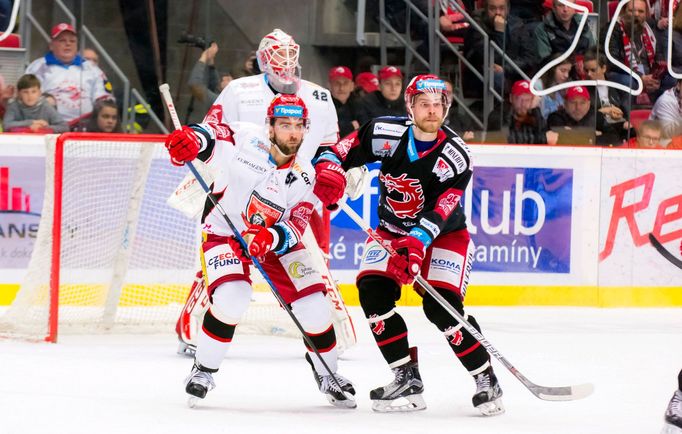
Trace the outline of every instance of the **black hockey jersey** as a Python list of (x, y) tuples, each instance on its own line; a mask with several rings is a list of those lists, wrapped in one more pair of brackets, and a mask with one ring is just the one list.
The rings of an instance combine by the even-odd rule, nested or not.
[(327, 159), (339, 162), (345, 170), (372, 162), (381, 161), (380, 174), (380, 193), (378, 214), (382, 228), (396, 234), (416, 236), (427, 246), (440, 234), (467, 228), (460, 200), (472, 176), (472, 163), (469, 149), (461, 138), (448, 127), (442, 127), (438, 132), (436, 144), (430, 149), (418, 154), (415, 144), (410, 120), (405, 117), (381, 117), (373, 120), (349, 135), (320, 156), (320, 159)]

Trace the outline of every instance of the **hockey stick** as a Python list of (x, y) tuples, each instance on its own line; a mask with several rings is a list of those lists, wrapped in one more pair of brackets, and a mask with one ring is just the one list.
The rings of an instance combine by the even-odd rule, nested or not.
[[(585, 398), (593, 392), (594, 386), (589, 383), (573, 386), (551, 387), (538, 385), (530, 381), (519, 371), (472, 325), (443, 297), (420, 275), (416, 275), (416, 281), (482, 345), (503, 365), (533, 394), (540, 399), (552, 401), (567, 401)], [(340, 206), (353, 221), (392, 256), (398, 255), (394, 248), (375, 231), (346, 203), (341, 201)]]
[[(341, 384), (324, 359), (312, 341), (309, 336), (307, 336), (303, 327), (281, 295), (263, 268), (257, 258), (250, 256), (249, 252), (248, 245), (237, 229), (231, 221), (226, 212), (211, 193), (209, 186), (205, 183), (204, 179), (191, 162), (186, 162), (186, 164), (201, 186), (214, 206), (220, 213), (232, 231), (243, 250), (246, 257), (251, 259), (252, 263), (258, 270), (270, 288), (277, 301), (285, 310), (301, 333), (306, 344), (311, 348), (333, 380), (341, 393), (343, 393), (347, 400), (354, 404), (353, 409), (357, 406), (354, 399), (343, 390)], [(159, 90), (171, 117), (175, 130), (181, 129), (182, 127), (171, 96), (168, 83), (165, 83), (159, 86)]]
[(653, 247), (666, 259), (671, 263), (681, 269), (682, 269), (682, 260), (678, 259), (663, 246), (660, 242), (653, 234), (654, 233), (649, 233), (648, 237)]

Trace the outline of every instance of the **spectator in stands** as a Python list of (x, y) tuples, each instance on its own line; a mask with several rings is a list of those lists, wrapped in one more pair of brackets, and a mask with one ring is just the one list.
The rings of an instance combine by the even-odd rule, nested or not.
[(662, 126), (660, 122), (655, 120), (647, 120), (642, 122), (637, 130), (637, 136), (631, 139), (629, 143), (630, 147), (645, 148), (665, 148), (661, 143)]
[(545, 14), (545, 10), (543, 6), (543, 0), (510, 0), (510, 14), (519, 18), (525, 23), (529, 31), (532, 32), (536, 26), (541, 23)]
[(682, 90), (682, 80), (678, 80), (676, 85), (672, 88), (664, 92), (657, 100), (652, 109), (649, 119), (654, 120), (658, 120), (661, 124), (662, 131), (661, 138), (661, 143), (667, 146), (674, 136), (682, 135), (682, 100), (681, 96)]
[(366, 95), (376, 91), (379, 89), (379, 81), (377, 76), (371, 72), (362, 72), (357, 74), (355, 78), (355, 90), (354, 92), (357, 98), (362, 98)]
[(465, 5), (462, 0), (449, 0), (451, 1), (442, 2), (440, 12), (439, 23), (440, 31), (447, 37), (464, 37), (470, 24), (462, 13), (454, 7), (451, 3), (455, 3), (468, 13), (472, 13), (474, 8), (468, 9)]
[[(594, 105), (599, 112), (603, 113), (607, 122), (613, 124), (620, 124), (626, 128), (630, 125), (627, 121), (629, 118), (629, 97), (623, 91), (602, 85), (590, 88), (590, 92), (595, 102)], [(596, 49), (590, 49), (585, 53), (584, 60), (584, 69), (587, 79), (593, 80), (606, 81), (607, 59), (604, 53), (598, 53)]]
[(230, 76), (234, 79), (240, 78), (242, 77), (256, 75), (261, 73), (258, 64), (255, 51), (251, 51), (244, 59), (239, 61), (235, 67), (230, 70)]
[[(626, 5), (613, 31), (609, 44), (609, 50), (612, 56), (634, 71), (642, 80), (645, 92), (648, 96), (648, 101), (643, 101), (640, 97), (637, 101), (649, 104), (653, 101), (666, 89), (674, 85), (674, 81), (667, 73), (664, 61), (665, 52), (657, 52), (656, 39), (652, 27), (656, 25), (650, 17), (648, 5), (645, 0), (633, 0)], [(616, 65), (610, 65), (607, 77), (611, 80), (635, 88), (636, 84), (633, 77)], [(602, 30), (601, 41), (604, 46), (608, 24)], [(630, 35), (634, 35), (631, 41)]]
[[(472, 17), (482, 28), (493, 42), (504, 51), (507, 56), (523, 71), (527, 73), (531, 72), (535, 60), (533, 41), (522, 21), (514, 16), (509, 16), (509, 9), (508, 0), (485, 0), (484, 8), (474, 13)], [(464, 55), (479, 72), (483, 71), (484, 54), (488, 48), (484, 46), (484, 37), (473, 25), (468, 31), (464, 39)], [(494, 85), (497, 92), (502, 92), (504, 83), (508, 82), (510, 84), (521, 78), (512, 66), (494, 50), (491, 62), (494, 75)], [(463, 74), (464, 95), (468, 97), (482, 97), (483, 84), (479, 78), (466, 67)]]
[[(548, 89), (553, 86), (565, 83), (572, 79), (571, 74), (574, 62), (572, 58), (568, 57), (548, 70), (541, 78), (542, 85), (542, 89)], [(540, 108), (543, 116), (546, 120), (550, 113), (557, 111), (564, 105), (564, 97), (565, 91), (560, 90), (541, 97), (540, 104)], [(545, 65), (555, 60), (562, 55), (558, 53), (550, 56), (543, 63)]]
[(232, 80), (232, 76), (228, 73), (219, 74), (215, 66), (215, 57), (220, 47), (213, 41), (208, 48), (203, 51), (198, 60), (191, 71), (188, 83), (192, 96), (187, 112), (188, 121), (185, 123), (196, 123), (201, 122), (213, 103), (220, 93), (227, 85)]
[(0, 118), (4, 117), (4, 114), (6, 110), (7, 105), (10, 99), (14, 97), (15, 92), (15, 88), (13, 85), (9, 85), (5, 83), (4, 77), (0, 74)]
[(12, 132), (37, 132), (48, 133), (52, 132), (59, 133), (68, 131), (68, 126), (56, 110), (42, 98), (40, 82), (36, 76), (31, 74), (25, 74), (18, 80), (17, 87), (17, 98), (8, 105), (4, 118), (3, 124), (5, 131)]
[(509, 98), (509, 103), (505, 103), (502, 110), (496, 109), (491, 112), (488, 118), (488, 131), (507, 130), (506, 139), (509, 144), (547, 144), (547, 130), (546, 123), (531, 91), (530, 82), (525, 80), (519, 80), (512, 86)]
[(330, 69), (328, 73), (329, 89), (331, 93), (333, 102), (337, 112), (339, 131), (340, 137), (344, 137), (360, 127), (356, 113), (356, 98), (353, 92), (355, 87), (352, 73), (348, 67), (344, 66), (335, 66)]
[(56, 99), (52, 94), (45, 92), (42, 95), (46, 102), (56, 109), (57, 105), (57, 103)]
[[(543, 59), (555, 53), (564, 54), (572, 44), (576, 36), (579, 24), (580, 18), (576, 13), (575, 9), (562, 3), (558, 0), (554, 0), (553, 3), (552, 11), (545, 16), (543, 22), (535, 28), (534, 35), (536, 47), (536, 53), (539, 59)], [(572, 53), (573, 56), (583, 55), (590, 48), (596, 45), (594, 38), (587, 24), (578, 39), (578, 43)], [(567, 0), (573, 2), (576, 0)]]
[(97, 66), (99, 67), (99, 57), (97, 53), (94, 49), (88, 48), (86, 48), (82, 50), (82, 58), (91, 62)]
[(111, 100), (101, 100), (96, 102), (91, 116), (86, 125), (86, 131), (91, 132), (114, 133), (121, 133), (123, 132), (118, 113), (118, 108), (115, 102)]
[(454, 130), (457, 134), (461, 136), (463, 140), (468, 141), (474, 139), (474, 124), (469, 115), (460, 113), (458, 105), (454, 97), (454, 87), (452, 81), (447, 78), (443, 78), (445, 83), (450, 101), (450, 107), (448, 113), (448, 115), (443, 124)]
[(548, 127), (559, 134), (559, 143), (576, 145), (587, 144), (595, 144), (605, 146), (620, 146), (623, 142), (622, 128), (614, 126), (606, 122), (604, 115), (600, 112), (595, 111), (592, 105), (589, 91), (583, 86), (575, 86), (567, 89), (564, 107), (550, 114), (547, 121)]
[[(672, 42), (672, 55), (670, 60), (674, 71), (678, 73), (682, 73), (682, 8), (678, 7), (674, 14), (672, 22), (673, 29)], [(667, 20), (667, 18), (662, 18), (662, 20)], [(665, 45), (665, 50), (667, 50), (667, 45)], [(660, 43), (658, 48), (661, 48)]]
[(51, 33), (50, 51), (44, 56), (32, 62), (25, 72), (35, 74), (41, 82), (43, 90), (55, 96), (58, 102), (57, 109), (62, 116), (72, 127), (90, 115), (94, 104), (98, 99), (112, 98), (111, 94), (105, 88), (106, 78), (103, 72), (93, 62), (85, 61), (78, 53), (78, 39), (75, 28), (69, 24), (62, 23), (53, 27)]
[(357, 112), (357, 116), (360, 126), (374, 118), (382, 116), (406, 116), (404, 99), (402, 94), (403, 86), (403, 75), (399, 68), (392, 66), (386, 66), (381, 69), (378, 74), (379, 82), (379, 90), (368, 94), (358, 103)]

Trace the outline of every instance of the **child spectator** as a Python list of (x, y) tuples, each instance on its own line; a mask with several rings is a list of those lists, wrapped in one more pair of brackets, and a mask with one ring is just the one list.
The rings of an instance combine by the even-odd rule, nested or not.
[(96, 102), (91, 116), (86, 126), (86, 131), (91, 132), (114, 133), (121, 133), (122, 129), (116, 103), (110, 100), (101, 100)]
[(41, 92), (40, 82), (36, 76), (32, 74), (26, 74), (19, 78), (17, 85), (18, 92), (16, 99), (8, 105), (4, 118), (4, 125), (5, 131), (12, 132), (35, 132), (48, 133), (53, 132), (58, 133), (65, 132), (69, 130), (68, 126), (59, 113), (42, 97)]
[(637, 137), (630, 139), (629, 147), (646, 148), (666, 148), (661, 143), (662, 126), (660, 122), (655, 120), (647, 120), (642, 122), (637, 130)]

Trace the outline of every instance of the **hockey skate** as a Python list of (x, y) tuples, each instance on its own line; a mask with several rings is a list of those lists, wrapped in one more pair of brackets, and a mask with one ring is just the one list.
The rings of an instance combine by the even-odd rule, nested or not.
[(665, 425), (661, 433), (662, 434), (682, 434), (682, 391), (676, 390), (671, 400), (665, 413)]
[(377, 388), (370, 392), (370, 398), (373, 402), (372, 409), (377, 412), (406, 412), (426, 409), (426, 405), (422, 395), (424, 389), (418, 368), (417, 355), (417, 348), (410, 348), (411, 359), (408, 363), (392, 369), (395, 376), (394, 380), (386, 386)]
[(188, 399), (188, 404), (190, 408), (194, 407), (199, 399), (203, 399), (209, 391), (216, 387), (211, 373), (218, 371), (216, 370), (211, 370), (195, 363), (192, 368), (190, 375), (186, 378), (185, 383), (186, 385), (185, 390), (190, 396)]
[(493, 371), (492, 366), (489, 366), (486, 370), (474, 376), (477, 388), (472, 400), (473, 405), (485, 416), (493, 416), (503, 414), (505, 411), (501, 399), (503, 393), (498, 381)]
[[(306, 352), (305, 359), (310, 365), (313, 371), (314, 377), (320, 391), (326, 396), (328, 401), (334, 406), (344, 408), (355, 408), (358, 407), (354, 398), (355, 390), (353, 384), (347, 379), (337, 373), (333, 374), (339, 384), (333, 379), (331, 375), (321, 375), (316, 371), (310, 355)], [(340, 384), (341, 389), (338, 388)]]

